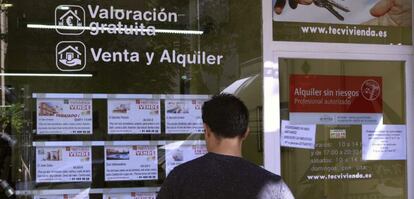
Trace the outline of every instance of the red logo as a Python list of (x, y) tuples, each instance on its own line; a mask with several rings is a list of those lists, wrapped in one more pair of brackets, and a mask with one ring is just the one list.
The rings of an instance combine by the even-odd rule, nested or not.
[(381, 88), (378, 82), (374, 80), (370, 79), (364, 81), (361, 87), (361, 91), (362, 95), (365, 99), (369, 101), (373, 101), (377, 99), (380, 96), (381, 92)]

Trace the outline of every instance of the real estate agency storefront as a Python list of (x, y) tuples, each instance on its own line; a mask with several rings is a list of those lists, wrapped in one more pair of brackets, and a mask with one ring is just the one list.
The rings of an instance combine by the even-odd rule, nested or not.
[(339, 1), (346, 9), (333, 8), (339, 13), (334, 14), (316, 4), (295, 6), (295, 1), (287, 1), (282, 12), (273, 8), (283, 5), (283, 1), (176, 0), (133, 2), (129, 0), (107, 1), (42, 1), (14, 0), (2, 5), (2, 56), (2, 101), (3, 135), (8, 138), (1, 150), (4, 156), (2, 163), (1, 178), (7, 181), (15, 191), (17, 198), (67, 199), (154, 198), (165, 177), (176, 166), (206, 153), (200, 111), (201, 104), (212, 95), (221, 92), (233, 93), (245, 101), (250, 113), (250, 133), (243, 148), (243, 156), (273, 172), (281, 174), (297, 198), (386, 199), (406, 199), (414, 197), (413, 168), (413, 150), (409, 143), (413, 141), (413, 63), (411, 2), (397, 2), (404, 20), (397, 20), (400, 24), (386, 24), (383, 18), (370, 16), (369, 10), (381, 1)]

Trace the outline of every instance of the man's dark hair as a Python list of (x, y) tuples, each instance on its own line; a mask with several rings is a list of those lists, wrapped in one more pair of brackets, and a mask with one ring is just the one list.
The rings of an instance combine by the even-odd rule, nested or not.
[(224, 93), (224, 94), (215, 95), (209, 100), (204, 103), (202, 109), (202, 116), (203, 122), (209, 126), (216, 136), (226, 138), (233, 138), (237, 136), (242, 137), (245, 133), (248, 127), (249, 113), (247, 108), (243, 102), (239, 99), (233, 95)]

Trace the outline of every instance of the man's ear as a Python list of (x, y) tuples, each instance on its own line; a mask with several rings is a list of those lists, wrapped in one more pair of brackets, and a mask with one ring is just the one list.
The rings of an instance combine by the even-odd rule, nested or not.
[(204, 129), (204, 134), (206, 138), (211, 136), (211, 130), (209, 126), (205, 123), (203, 123)]
[(246, 131), (241, 138), (243, 140), (245, 140), (248, 136), (250, 132), (250, 128), (248, 126), (246, 130)]

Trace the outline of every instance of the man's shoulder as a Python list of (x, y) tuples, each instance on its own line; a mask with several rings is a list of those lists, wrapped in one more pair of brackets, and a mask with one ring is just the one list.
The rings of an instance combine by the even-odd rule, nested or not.
[(193, 188), (193, 183), (189, 183), (189, 180), (192, 180), (191, 176), (195, 176), (201, 170), (202, 163), (198, 163), (204, 158), (200, 157), (190, 161), (186, 162), (175, 167), (168, 173), (167, 177), (164, 182), (156, 199), (173, 198), (183, 198), (184, 190), (189, 187)]
[[(214, 154), (207, 154), (177, 166), (173, 169), (169, 175), (172, 174), (175, 178), (200, 177), (219, 174), (222, 175), (233, 175), (234, 177), (246, 180), (247, 179), (254, 181), (265, 181), (273, 183), (277, 183), (282, 180), (281, 176), (273, 173), (243, 158), (235, 157), (231, 157)], [(234, 175), (235, 173), (241, 174), (239, 175)]]
[(204, 156), (203, 156), (196, 158), (187, 162), (181, 164), (175, 167), (171, 172), (177, 174), (186, 174), (191, 173), (192, 170), (197, 170), (201, 167), (205, 166), (205, 161), (206, 161)]
[(282, 179), (281, 176), (280, 176), (265, 169), (260, 166), (256, 165), (257, 164), (250, 163), (251, 165), (251, 172), (259, 177), (264, 178), (268, 180), (277, 182), (281, 180)]
[[(173, 171), (177, 174), (188, 174), (194, 172), (198, 172), (202, 170), (206, 170), (207, 167), (210, 171), (214, 168), (219, 164), (231, 163), (234, 167), (230, 169), (234, 171), (240, 170), (240, 172), (247, 173), (259, 177), (277, 181), (281, 180), (280, 176), (269, 171), (243, 158), (227, 157), (215, 154), (207, 154), (187, 162), (175, 167)], [(221, 160), (224, 160), (220, 158), (224, 158), (227, 161), (213, 161), (218, 158)]]
[[(216, 190), (217, 186), (229, 188), (224, 190), (232, 190), (234, 189), (247, 191), (249, 193), (256, 193), (260, 195), (259, 199), (273, 199), (278, 197), (281, 195), (286, 196), (290, 196), (291, 194), (281, 177), (245, 159), (238, 157), (231, 157), (214, 154), (208, 154), (207, 156), (203, 156), (182, 164), (174, 168), (169, 174), (166, 181), (163, 185), (163, 194), (167, 188), (164, 187), (174, 187), (174, 189), (181, 199), (184, 196), (180, 194), (189, 195), (202, 191), (209, 190)], [(251, 183), (255, 185), (247, 189), (243, 186), (247, 183)], [(194, 188), (194, 184), (199, 184), (200, 186)], [(231, 183), (235, 181), (240, 182), (236, 184)], [(292, 197), (283, 197), (288, 199), (292, 199)]]

